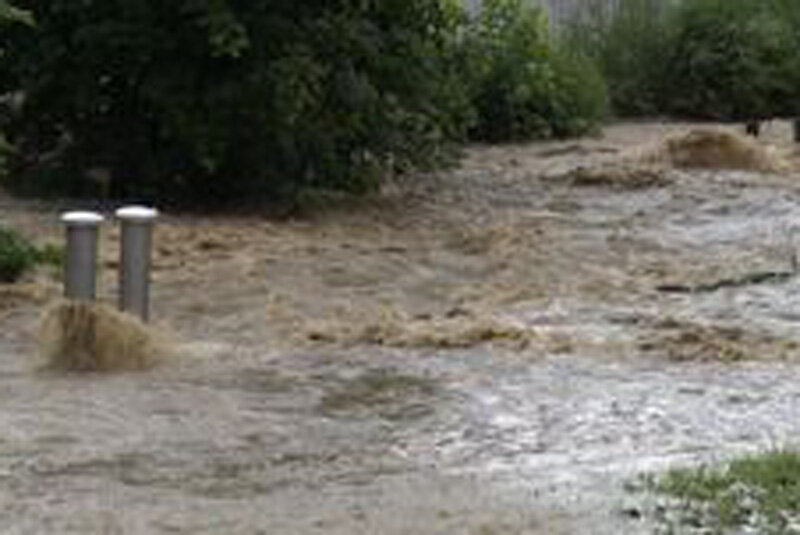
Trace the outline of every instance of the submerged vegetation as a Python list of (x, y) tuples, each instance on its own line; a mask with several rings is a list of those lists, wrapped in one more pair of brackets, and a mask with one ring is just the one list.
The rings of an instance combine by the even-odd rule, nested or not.
[(37, 262), (37, 251), (35, 247), (18, 233), (11, 229), (0, 226), (0, 283), (11, 283), (17, 281), (25, 272), (33, 267)]
[(38, 247), (32, 243), (28, 239), (12, 228), (8, 228), (0, 225), (0, 283), (12, 283), (17, 281), (28, 271), (38, 265), (51, 266), (57, 268), (63, 267), (65, 252), (63, 247), (51, 243)]
[(775, 534), (796, 532), (800, 511), (800, 454), (795, 451), (778, 451), (746, 456), (732, 461), (721, 468), (704, 467), (672, 470), (660, 477), (650, 479), (647, 486), (654, 492), (675, 499), (661, 515), (668, 533), (754, 533)]

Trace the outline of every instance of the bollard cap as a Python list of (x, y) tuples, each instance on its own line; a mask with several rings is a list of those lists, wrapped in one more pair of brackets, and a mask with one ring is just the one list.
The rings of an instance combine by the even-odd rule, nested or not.
[(69, 226), (97, 226), (104, 220), (103, 216), (96, 212), (82, 211), (72, 211), (61, 214), (61, 222)]
[(144, 223), (152, 221), (158, 216), (158, 211), (153, 208), (141, 206), (128, 206), (117, 209), (115, 213), (117, 218), (125, 221), (136, 222), (142, 222)]

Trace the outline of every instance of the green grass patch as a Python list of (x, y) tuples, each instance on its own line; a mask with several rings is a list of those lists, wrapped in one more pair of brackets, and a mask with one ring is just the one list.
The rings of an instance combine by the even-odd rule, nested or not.
[(14, 230), (0, 226), (0, 283), (12, 283), (17, 281), (22, 275), (26, 271), (31, 268), (36, 264), (37, 256), (37, 250), (30, 242)]
[(732, 461), (720, 467), (703, 466), (696, 468), (671, 470), (661, 477), (649, 478), (647, 487), (652, 491), (675, 499), (659, 514), (664, 533), (706, 533), (710, 534), (757, 533), (768, 535), (800, 533), (800, 452), (779, 450), (765, 453), (749, 455)]
[(54, 244), (46, 244), (40, 248), (35, 245), (17, 231), (0, 225), (0, 283), (13, 283), (18, 281), (25, 273), (38, 265), (51, 267), (60, 269), (65, 263), (65, 250), (63, 246)]
[(36, 262), (37, 264), (61, 268), (65, 263), (66, 254), (64, 246), (53, 244), (46, 244), (36, 250)]

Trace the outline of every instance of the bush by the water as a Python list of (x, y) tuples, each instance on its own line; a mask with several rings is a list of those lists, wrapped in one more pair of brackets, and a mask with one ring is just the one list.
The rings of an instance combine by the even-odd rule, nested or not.
[(800, 58), (796, 52), (800, 43), (800, 4), (794, 0), (684, 0), (680, 2), (657, 2), (653, 0), (622, 0), (617, 9), (610, 11), (601, 8), (604, 2), (590, 3), (569, 33), (571, 44), (593, 57), (607, 79), (613, 110), (619, 115), (665, 115), (718, 120), (736, 120), (797, 114), (800, 95)]
[(288, 197), (305, 188), (327, 188), (363, 191), (375, 186), (380, 172), (436, 162), (448, 140), (460, 138), (468, 108), (462, 85), (444, 59), (452, 28), (444, 5), (426, 0), (380, 1), (220, 2), (131, 0), (107, 2), (15, 0), (18, 7), (32, 13), (37, 27), (12, 26), (3, 30), (0, 47), (5, 50), (0, 93), (24, 94), (24, 102), (3, 126), (13, 149), (6, 183), (18, 190), (64, 194), (99, 194), (142, 199), (221, 202), (236, 199)]
[(447, 160), (451, 143), (464, 140), (468, 131), (474, 139), (497, 141), (573, 135), (589, 131), (603, 115), (603, 82), (584, 59), (551, 46), (544, 15), (516, 0), (488, 0), (478, 19), (469, 19), (460, 0), (310, 1), (219, 2), (134, 0), (104, 2), (15, 0), (17, 14), (32, 15), (36, 25), (10, 24), (0, 36), (3, 64), (0, 74), (0, 128), (6, 187), (20, 193), (117, 197), (129, 200), (218, 204), (260, 199), (287, 200), (309, 190), (369, 191), (386, 175)]
[(565, 40), (572, 49), (580, 51), (592, 59), (601, 71), (606, 83), (612, 112), (624, 116), (651, 115), (661, 110), (662, 82), (666, 29), (662, 19), (663, 12), (653, 0), (621, 0), (613, 10), (609, 10), (607, 2), (600, 0), (589, 0), (565, 31)]
[(34, 266), (37, 262), (37, 251), (35, 247), (18, 233), (11, 229), (0, 226), (0, 283), (12, 283), (18, 280), (26, 271)]
[(792, 26), (778, 14), (771, 2), (763, 0), (689, 0), (676, 7), (670, 23), (673, 28), (665, 64), (665, 107), (672, 115), (696, 117), (719, 120), (739, 120), (748, 118), (786, 115), (794, 111), (797, 92), (798, 70), (797, 50)]
[(660, 476), (643, 476), (644, 489), (670, 497), (661, 507), (656, 518), (656, 533), (740, 533), (789, 534), (795, 531), (796, 520), (800, 512), (800, 453), (787, 449), (753, 453), (735, 458), (719, 466), (703, 465), (691, 468), (675, 468)]
[(520, 0), (486, 0), (478, 17), (467, 25), (464, 51), (467, 80), (476, 113), (476, 121), (469, 132), (471, 138), (482, 141), (495, 142), (574, 136), (584, 134), (597, 127), (605, 113), (605, 87), (599, 71), (585, 57), (554, 45), (549, 35), (547, 19), (543, 11)]

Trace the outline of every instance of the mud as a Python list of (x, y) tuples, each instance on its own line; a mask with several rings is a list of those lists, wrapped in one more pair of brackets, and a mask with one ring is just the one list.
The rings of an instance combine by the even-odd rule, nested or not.
[[(641, 156), (691, 125), (653, 123), (610, 126), (601, 139), (517, 146), (469, 148), (459, 169), (405, 179), (365, 202), (344, 201), (296, 220), (166, 215), (155, 238), (152, 318), (180, 342), (176, 357), (149, 371), (110, 374), (37, 373), (34, 367), (38, 317), (60, 290), (54, 273), (35, 273), (18, 286), (0, 288), (0, 523), (5, 533), (469, 534), (652, 533), (648, 520), (632, 517), (624, 483), (642, 471), (721, 458), (743, 451), (798, 443), (800, 280), (795, 276), (800, 184), (788, 124), (774, 123), (759, 143), (782, 165), (780, 173), (683, 169)], [(0, 220), (42, 243), (59, 241), (58, 206), (0, 198)], [(103, 234), (101, 300), (114, 303), (118, 231), (109, 225)], [(664, 287), (702, 288), (706, 291), (668, 292)]]

